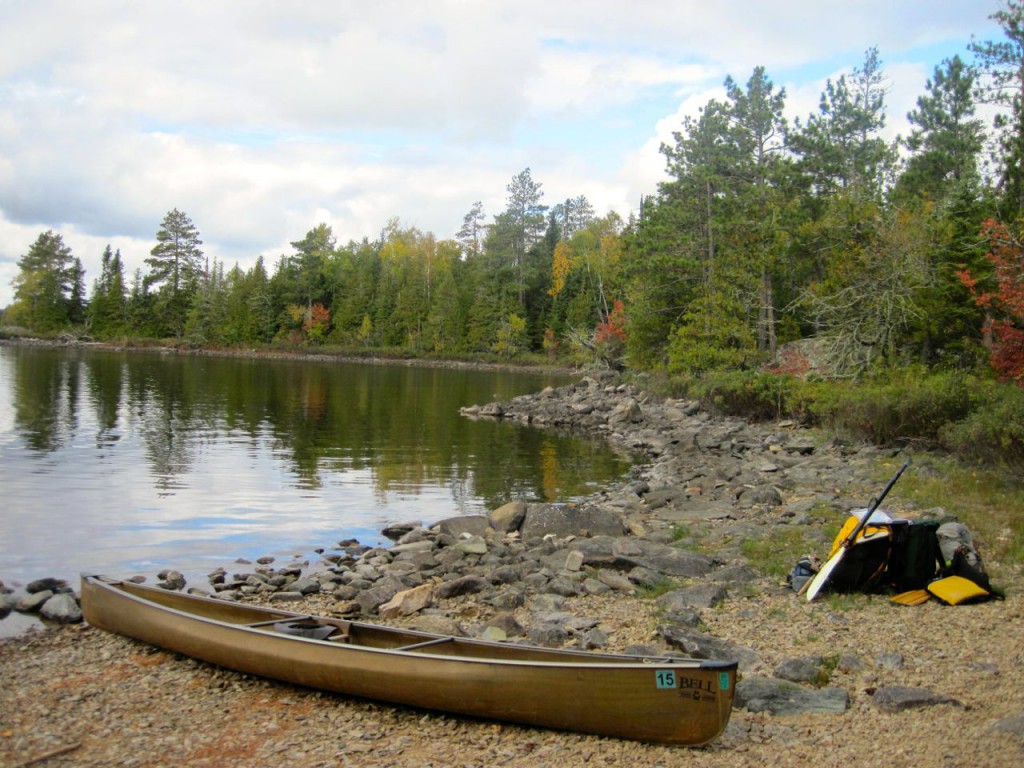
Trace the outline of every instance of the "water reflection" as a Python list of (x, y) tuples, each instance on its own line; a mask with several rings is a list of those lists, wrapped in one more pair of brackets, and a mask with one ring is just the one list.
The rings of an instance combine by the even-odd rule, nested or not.
[(457, 414), (461, 406), (512, 396), (562, 382), (550, 376), (408, 367), (9, 347), (0, 347), (0, 416), (0, 483), (5, 497), (0, 526), (0, 578), (33, 577), (88, 568), (148, 569), (162, 564), (177, 567), (239, 556), (313, 547), (351, 536), (375, 538), (382, 525), (395, 520), (430, 520), (492, 508), (511, 499), (566, 500), (622, 475), (628, 463), (601, 445), (516, 425), (466, 419)]

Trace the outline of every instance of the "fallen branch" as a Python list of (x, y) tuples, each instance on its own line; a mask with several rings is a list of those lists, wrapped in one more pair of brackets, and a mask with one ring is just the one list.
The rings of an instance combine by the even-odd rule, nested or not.
[(77, 742), (72, 744), (52, 749), (41, 753), (13, 765), (12, 768), (24, 768), (36, 764), (54, 757), (69, 753), (78, 749), (82, 746), (81, 742)]

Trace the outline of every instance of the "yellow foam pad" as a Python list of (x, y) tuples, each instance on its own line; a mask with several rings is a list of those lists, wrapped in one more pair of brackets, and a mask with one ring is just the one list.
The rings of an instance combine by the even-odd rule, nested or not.
[(956, 605), (974, 599), (991, 596), (989, 592), (968, 579), (958, 576), (949, 576), (932, 582), (927, 586), (927, 590), (941, 601), (950, 605)]

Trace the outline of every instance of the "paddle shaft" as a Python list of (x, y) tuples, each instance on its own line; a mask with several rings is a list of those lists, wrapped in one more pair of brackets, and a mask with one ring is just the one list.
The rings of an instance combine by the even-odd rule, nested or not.
[(877, 499), (871, 505), (858, 524), (842, 543), (842, 548), (849, 548), (856, 539), (857, 536), (867, 524), (874, 511), (875, 511), (910, 464), (910, 459), (907, 459), (890, 481)]

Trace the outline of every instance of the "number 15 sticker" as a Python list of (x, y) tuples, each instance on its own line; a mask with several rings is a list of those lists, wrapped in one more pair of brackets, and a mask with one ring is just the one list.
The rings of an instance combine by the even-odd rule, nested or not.
[(658, 670), (656, 673), (656, 687), (659, 689), (673, 689), (677, 687), (677, 680), (675, 670)]

